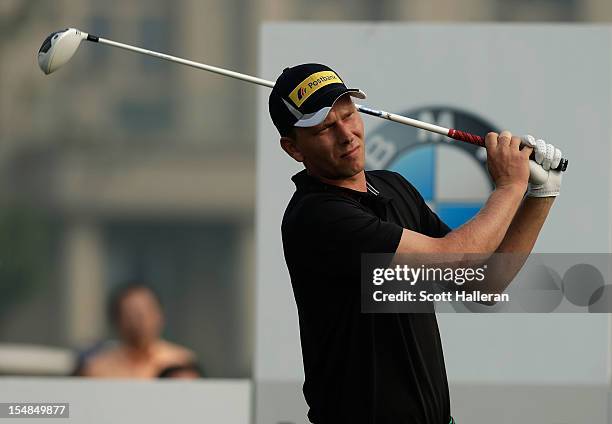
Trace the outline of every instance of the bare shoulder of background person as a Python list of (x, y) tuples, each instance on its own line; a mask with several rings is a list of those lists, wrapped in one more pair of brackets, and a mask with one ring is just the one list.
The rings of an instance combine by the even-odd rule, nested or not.
[(87, 377), (110, 377), (118, 375), (119, 368), (117, 364), (121, 362), (121, 355), (118, 347), (111, 347), (100, 352), (94, 355), (86, 361), (81, 372), (81, 375)]
[(180, 364), (191, 363), (197, 359), (195, 353), (191, 350), (185, 347), (170, 342), (165, 340), (160, 340), (159, 352), (160, 358), (164, 363), (173, 364)]

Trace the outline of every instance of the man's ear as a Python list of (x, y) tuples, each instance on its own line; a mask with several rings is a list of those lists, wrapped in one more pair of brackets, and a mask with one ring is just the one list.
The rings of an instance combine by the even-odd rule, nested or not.
[(302, 153), (299, 149), (294, 139), (287, 137), (281, 137), (280, 142), (282, 149), (290, 156), (295, 160), (299, 162), (304, 162), (304, 157)]

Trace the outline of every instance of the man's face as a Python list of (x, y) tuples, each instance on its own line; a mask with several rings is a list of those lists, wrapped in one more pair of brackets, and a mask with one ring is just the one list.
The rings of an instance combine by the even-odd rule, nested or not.
[(142, 347), (156, 340), (160, 335), (163, 324), (163, 319), (161, 310), (157, 300), (149, 290), (139, 288), (128, 292), (121, 300), (119, 304), (119, 312), (117, 325), (119, 334), (124, 343), (134, 346)]
[(334, 180), (350, 178), (363, 171), (365, 165), (364, 126), (360, 115), (348, 94), (346, 94), (335, 102), (324, 122), (314, 127), (304, 128), (295, 127), (295, 137), (291, 138), (282, 137), (281, 143), (286, 151), (295, 159), (303, 162), (310, 175)]

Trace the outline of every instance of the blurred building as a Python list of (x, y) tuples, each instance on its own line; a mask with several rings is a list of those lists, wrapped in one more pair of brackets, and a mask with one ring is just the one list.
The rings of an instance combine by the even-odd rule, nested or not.
[[(106, 337), (105, 300), (110, 287), (126, 279), (144, 278), (157, 287), (166, 303), (168, 337), (196, 350), (210, 376), (241, 377), (250, 375), (253, 346), (255, 134), (255, 86), (97, 44), (81, 48), (70, 64), (51, 76), (43, 76), (36, 64), (36, 53), (44, 38), (54, 30), (71, 26), (108, 38), (256, 75), (258, 25), (267, 20), (525, 21), (604, 22), (612, 20), (612, 4), (604, 0), (523, 0), (321, 1), (272, 0), (180, 1), (148, 0), (98, 2), (91, 0), (3, 0), (0, 4), (0, 178), (0, 229), (7, 229), (0, 239), (0, 290), (0, 341), (81, 347)], [(277, 75), (261, 75), (272, 80)]]
[[(160, 290), (166, 309), (168, 337), (195, 350), (211, 376), (246, 376), (250, 374), (253, 282), (254, 145), (252, 100), (255, 88), (184, 67), (98, 45), (83, 46), (69, 65), (47, 78), (37, 68), (35, 58), (43, 39), (52, 31), (69, 26), (181, 56), (198, 58), (240, 70), (248, 61), (237, 46), (249, 37), (235, 30), (248, 27), (238, 20), (235, 28), (224, 24), (235, 14), (237, 20), (249, 17), (230, 2), (213, 5), (195, 1), (181, 3), (154, 1), (101, 3), (90, 1), (30, 2), (20, 1), (2, 5), (5, 36), (0, 48), (11, 60), (0, 65), (2, 107), (0, 113), (2, 144), (0, 158), (3, 187), (4, 218), (15, 234), (9, 245), (22, 243), (11, 263), (24, 261), (28, 268), (46, 268), (44, 273), (30, 272), (18, 288), (5, 274), (4, 289), (15, 301), (3, 307), (0, 323), (0, 341), (85, 347), (108, 335), (105, 298), (114, 284), (140, 277)], [(27, 229), (35, 227), (46, 237), (26, 239)]]

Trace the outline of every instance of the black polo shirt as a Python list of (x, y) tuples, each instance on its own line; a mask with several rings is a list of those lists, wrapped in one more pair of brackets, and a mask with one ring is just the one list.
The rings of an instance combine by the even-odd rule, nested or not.
[(306, 400), (310, 408), (308, 416), (312, 423), (425, 424), (445, 424), (449, 423), (450, 403), (441, 342), (435, 314), (365, 314), (360, 312), (360, 253), (395, 253), (404, 227), (432, 237), (442, 237), (451, 230), (430, 209), (416, 189), (399, 174), (383, 170), (366, 172), (368, 193), (360, 192), (326, 184), (302, 171), (292, 178), (297, 188), (285, 212), (282, 225), (283, 246), (298, 310), (305, 378), (303, 389)]

